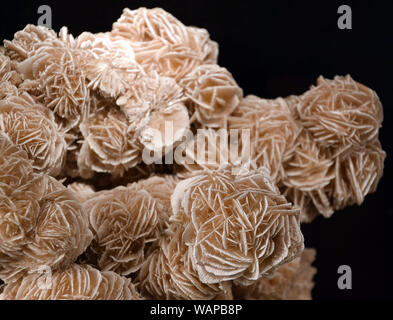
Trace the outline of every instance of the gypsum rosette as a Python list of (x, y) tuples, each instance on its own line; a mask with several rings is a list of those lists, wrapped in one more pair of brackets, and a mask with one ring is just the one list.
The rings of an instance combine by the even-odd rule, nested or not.
[(201, 282), (198, 274), (192, 262), (190, 253), (182, 238), (183, 228), (176, 226), (172, 226), (168, 231), (167, 236), (161, 238), (158, 246), (145, 260), (137, 276), (138, 288), (142, 294), (148, 298), (163, 300), (190, 300), (223, 299), (232, 299), (232, 293), (231, 289), (232, 285), (230, 281), (225, 281), (213, 284), (205, 283)]
[(0, 295), (0, 300), (141, 300), (140, 296), (131, 282), (131, 280), (109, 271), (100, 271), (89, 266), (74, 265), (63, 271), (57, 271), (45, 273), (35, 273), (27, 276), (13, 283), (6, 285), (3, 292)]
[(189, 127), (189, 119), (188, 112), (184, 104), (185, 99), (182, 90), (172, 78), (159, 76), (156, 72), (150, 72), (149, 74), (143, 75), (136, 80), (134, 84), (124, 95), (117, 99), (117, 103), (126, 115), (132, 126), (132, 131), (136, 133), (139, 142), (149, 151), (157, 154), (161, 157), (178, 145), (186, 134)]
[(136, 10), (124, 9), (123, 14), (113, 26), (110, 36), (114, 39), (123, 39), (128, 40), (135, 52), (135, 59), (142, 66), (146, 72), (155, 71), (161, 75), (173, 78), (179, 80), (199, 65), (207, 63), (217, 63), (218, 49), (218, 45), (214, 41), (210, 40), (209, 33), (204, 29), (192, 27), (186, 27), (178, 20), (170, 14), (162, 9), (158, 8), (150, 9), (140, 8)]
[(187, 104), (192, 114), (191, 121), (196, 120), (200, 125), (208, 127), (222, 127), (226, 129), (228, 117), (235, 109), (238, 105), (243, 96), (243, 91), (237, 84), (228, 70), (217, 65), (213, 64), (206, 64), (196, 68), (181, 80), (180, 84), (183, 88), (188, 99)]
[(54, 31), (42, 26), (27, 25), (23, 30), (16, 32), (12, 41), (4, 40), (4, 45), (6, 52), (10, 57), (14, 61), (20, 62), (30, 57), (34, 50), (35, 45), (41, 42), (48, 40), (53, 40), (58, 37)]
[(1, 81), (0, 79), (0, 100), (1, 100), (9, 96), (17, 96), (18, 94), (18, 88), (8, 81)]
[(89, 88), (96, 90), (105, 98), (116, 98), (125, 93), (140, 73), (144, 73), (143, 69), (136, 63), (133, 49), (127, 41), (120, 39), (114, 40), (110, 39), (109, 33), (92, 34), (88, 32), (83, 32), (76, 40), (78, 47), (89, 53), (90, 56), (85, 65), (83, 66), (85, 70)]
[(232, 280), (238, 284), (246, 284), (251, 283), (263, 275), (273, 272), (275, 268), (299, 255), (303, 248), (303, 238), (299, 226), (299, 211), (290, 204), (286, 200), (271, 181), (268, 173), (265, 169), (251, 170), (241, 175), (233, 175), (229, 165), (216, 171), (197, 172), (194, 177), (179, 182), (172, 196), (173, 217), (171, 219), (172, 223), (178, 223), (184, 226), (183, 240), (188, 247), (193, 265), (197, 272), (202, 283), (212, 284)]
[(33, 167), (31, 162), (28, 157), (27, 153), (16, 146), (14, 144), (7, 136), (0, 132), (0, 148), (2, 156), (0, 159), (0, 187), (3, 194), (8, 195), (21, 186), (26, 185), (30, 180), (33, 174)]
[(131, 184), (126, 187), (118, 187), (111, 190), (98, 192), (93, 194), (88, 190), (88, 199), (83, 205), (90, 218), (90, 224), (94, 237), (91, 249), (97, 254), (98, 265), (101, 270), (114, 271), (125, 276), (138, 271), (145, 258), (145, 251), (161, 236), (168, 224), (170, 212), (170, 197), (176, 184), (173, 178), (165, 176), (163, 177), (154, 177)]
[[(28, 159), (26, 153), (13, 144), (6, 136), (0, 134), (0, 144), (2, 157), (0, 167), (1, 172), (0, 195), (1, 199), (0, 212), (1, 225), (0, 240), (0, 278), (7, 283), (15, 281), (28, 273), (37, 271), (44, 266), (52, 270), (67, 268), (78, 256), (83, 253), (91, 241), (92, 237), (88, 227), (88, 217), (71, 193), (59, 182), (50, 176), (34, 174), (32, 164)], [(7, 166), (11, 161), (14, 170), (10, 171)], [(12, 190), (6, 183), (13, 185)]]
[(336, 157), (334, 169), (336, 174), (334, 181), (332, 182), (333, 194), (333, 207), (337, 210), (344, 208), (346, 206), (354, 204), (361, 205), (366, 195), (376, 191), (378, 183), (383, 174), (384, 162), (386, 154), (382, 149), (379, 141), (375, 140), (360, 147), (354, 147), (349, 154), (341, 154)]
[(0, 51), (0, 100), (8, 96), (14, 96), (18, 95), (18, 91), (17, 87), (19, 86), (22, 81), (21, 77), (15, 70), (15, 64), (10, 58), (6, 56)]
[(299, 135), (296, 141), (295, 146), (290, 158), (283, 164), (284, 172), (280, 184), (282, 191), (286, 197), (296, 205), (301, 208), (301, 216), (302, 222), (310, 222), (319, 214), (329, 218), (334, 212), (334, 211), (325, 190), (334, 178), (333, 161), (325, 150), (321, 149), (305, 129)]
[[(306, 222), (312, 221), (319, 213), (328, 218), (336, 211), (353, 204), (361, 204), (367, 194), (375, 191), (383, 172), (383, 163), (386, 156), (378, 140), (378, 132), (383, 117), (381, 104), (375, 92), (368, 88), (354, 81), (348, 77), (337, 77), (333, 80), (327, 80), (319, 78), (317, 87), (313, 87), (300, 97), (291, 97), (287, 101), (289, 106), (298, 122), (304, 127), (303, 132), (299, 135), (291, 157), (283, 165), (285, 174), (282, 180), (280, 188), (288, 198), (302, 209), (302, 220)], [(335, 134), (333, 128), (337, 128)]]
[(85, 118), (90, 114), (91, 101), (90, 99), (91, 93), (88, 87), (85, 73), (82, 67), (89, 55), (86, 50), (79, 48), (74, 38), (68, 34), (67, 28), (63, 27), (57, 38), (49, 37), (44, 41), (41, 41), (34, 44), (32, 49), (28, 53), (28, 57), (17, 64), (16, 69), (22, 76), (25, 81), (33, 81), (34, 85), (40, 94), (38, 98), (47, 107), (53, 110), (54, 114), (59, 117), (59, 121), (65, 121), (67, 130), (73, 128), (78, 124), (80, 120)]
[(56, 177), (60, 172), (64, 164), (67, 146), (64, 133), (59, 128), (51, 111), (35, 101), (29, 94), (24, 93), (19, 96), (11, 96), (6, 99), (0, 101), (0, 130), (6, 134), (13, 142), (26, 152), (31, 160), (33, 160), (33, 167), (36, 172), (45, 173)]
[(236, 129), (240, 131), (245, 130), (250, 130), (250, 137), (251, 143), (250, 147), (251, 157), (258, 167), (264, 167), (269, 169), (271, 177), (276, 183), (283, 174), (282, 162), (291, 154), (296, 138), (300, 132), (300, 128), (293, 118), (287, 104), (284, 99), (280, 98), (273, 100), (262, 99), (255, 96), (249, 95), (241, 100), (240, 104), (231, 115), (228, 122), (229, 129)]
[(101, 110), (92, 115), (80, 125), (80, 129), (84, 138), (83, 143), (78, 155), (77, 162), (81, 177), (90, 178), (94, 172), (107, 172), (116, 175), (123, 175), (126, 170), (136, 166), (141, 160), (141, 147), (133, 133), (129, 128), (130, 125), (125, 116), (121, 111), (110, 107)]
[(233, 292), (235, 299), (248, 300), (312, 300), (311, 292), (314, 286), (313, 279), (317, 269), (311, 265), (315, 259), (316, 253), (315, 249), (305, 249), (300, 256), (289, 262), (279, 267), (271, 277), (261, 277), (256, 282), (249, 286), (233, 286)]
[(375, 92), (367, 87), (354, 81), (349, 75), (345, 77), (337, 76), (332, 80), (326, 79), (320, 77), (317, 82), (317, 86), (313, 87), (301, 96), (299, 103), (295, 104), (300, 123), (308, 130), (319, 145), (329, 147), (340, 147), (348, 145), (359, 146), (378, 138), (378, 132), (383, 119), (383, 112), (381, 103)]
[[(80, 168), (82, 177), (89, 177), (94, 172), (107, 172), (121, 177), (127, 170), (136, 166), (142, 161), (147, 162), (152, 158), (152, 163), (160, 159), (168, 152), (181, 142), (189, 127), (189, 119), (187, 110), (183, 103), (184, 99), (181, 89), (172, 78), (160, 77), (157, 73), (151, 73), (147, 75), (142, 74), (136, 79), (133, 86), (117, 99), (120, 110), (115, 106), (109, 106), (91, 115), (80, 127), (84, 140), (78, 159), (78, 167)], [(145, 151), (148, 160), (142, 158)]]

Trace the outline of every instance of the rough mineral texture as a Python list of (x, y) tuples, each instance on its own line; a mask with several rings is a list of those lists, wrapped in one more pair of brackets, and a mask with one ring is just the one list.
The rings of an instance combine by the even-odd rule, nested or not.
[(148, 150), (161, 152), (161, 158), (165, 153), (173, 149), (185, 134), (185, 132), (189, 127), (189, 117), (187, 109), (184, 103), (185, 99), (181, 87), (179, 87), (174, 79), (162, 76), (155, 72), (150, 73), (135, 80), (133, 87), (128, 90), (124, 95), (117, 99), (117, 103), (121, 108), (128, 119), (130, 125), (128, 130), (132, 132), (137, 140)]
[(232, 295), (230, 281), (224, 281), (220, 283), (212, 284), (202, 282), (193, 264), (190, 253), (182, 238), (182, 228), (173, 228), (171, 233), (160, 241), (159, 247), (149, 255), (142, 266), (137, 279), (142, 294), (149, 298), (158, 299), (176, 299), (180, 300), (187, 299), (197, 300), (212, 299), (229, 299)]
[(204, 126), (211, 127), (226, 127), (227, 118), (235, 109), (238, 105), (243, 95), (243, 91), (237, 84), (228, 70), (212, 63), (211, 65), (202, 65), (196, 68), (183, 79), (180, 84), (184, 88), (188, 101), (189, 107), (194, 113), (192, 117)]
[(83, 204), (85, 202), (95, 195), (95, 191), (93, 187), (90, 185), (83, 183), (77, 182), (76, 182), (69, 184), (67, 187), (73, 194), (78, 201)]
[(233, 175), (230, 167), (225, 167), (215, 171), (205, 171), (178, 183), (172, 197), (172, 205), (174, 212), (173, 221), (183, 225), (185, 229), (183, 239), (189, 250), (191, 260), (202, 282), (212, 284), (230, 280), (240, 284), (250, 283), (256, 280), (262, 275), (267, 274), (272, 271), (278, 266), (296, 257), (303, 249), (303, 237), (299, 228), (299, 211), (290, 204), (286, 200), (271, 181), (266, 170), (260, 169), (241, 175)]
[(161, 8), (131, 10), (126, 8), (110, 30), (99, 33), (84, 32), (73, 37), (64, 26), (58, 33), (41, 26), (28, 25), (0, 48), (0, 299), (182, 299), (310, 299), (313, 285), (315, 250), (305, 249), (300, 223), (311, 222), (318, 216), (329, 218), (335, 212), (353, 204), (361, 205), (367, 194), (375, 191), (383, 174), (385, 154), (378, 139), (383, 119), (382, 103), (373, 90), (347, 76), (337, 76), (333, 79), (318, 78), (317, 83), (301, 95), (266, 99), (251, 94), (246, 96), (230, 71), (218, 63), (219, 46), (205, 29), (186, 25)]
[(249, 286), (235, 286), (233, 289), (235, 299), (250, 300), (311, 300), (311, 294), (314, 284), (312, 280), (316, 272), (316, 268), (311, 265), (315, 259), (316, 253), (314, 249), (305, 249), (301, 256), (279, 267), (271, 277), (262, 277), (256, 282)]
[(61, 172), (64, 164), (67, 146), (64, 133), (59, 128), (55, 120), (53, 113), (42, 105), (36, 102), (27, 92), (18, 97), (14, 96), (0, 101), (0, 128), (14, 143), (27, 152), (30, 159), (33, 160), (33, 166), (34, 170), (56, 176)]
[(35, 80), (38, 87), (38, 91), (42, 93), (41, 99), (46, 106), (54, 111), (55, 114), (69, 122), (68, 126), (73, 127), (77, 124), (79, 120), (84, 118), (90, 113), (90, 92), (88, 88), (82, 66), (86, 56), (83, 50), (77, 47), (73, 38), (64, 27), (60, 32), (58, 38), (49, 38), (34, 45), (29, 57), (17, 65), (16, 69), (21, 74), (23, 79)]
[[(196, 171), (203, 170), (218, 170), (222, 164), (228, 163), (237, 168), (240, 172), (242, 168), (247, 169), (255, 167), (251, 161), (252, 158), (250, 144), (233, 143), (228, 133), (225, 129), (215, 130), (211, 128), (205, 129), (198, 129), (196, 134), (188, 139), (180, 150), (183, 151), (183, 157), (180, 152), (174, 155), (179, 157), (176, 160), (176, 174), (183, 179), (191, 175)], [(239, 136), (237, 132), (233, 137), (237, 140)], [(247, 133), (244, 137), (250, 137)], [(240, 133), (240, 139), (242, 138)]]
[(0, 296), (0, 300), (140, 300), (141, 298), (130, 280), (113, 272), (101, 271), (88, 266), (73, 265), (68, 269), (64, 271), (56, 271), (52, 273), (38, 273), (29, 275), (18, 281), (7, 285)]
[(15, 70), (15, 62), (10, 59), (10, 58), (6, 56), (0, 51), (0, 99), (2, 99), (8, 95), (12, 96), (17, 94), (17, 87), (22, 81), (21, 77)]
[[(335, 211), (353, 204), (361, 204), (367, 194), (375, 191), (382, 174), (385, 155), (378, 140), (378, 133), (383, 117), (381, 103), (375, 92), (361, 84), (354, 81), (350, 76), (342, 77), (337, 76), (332, 80), (319, 77), (317, 85), (300, 96), (290, 96), (285, 99), (265, 100), (252, 95), (243, 98), (239, 105), (231, 115), (228, 122), (229, 129), (250, 130), (250, 145), (251, 159), (256, 165), (268, 168), (271, 176), (286, 197), (301, 209), (301, 222), (310, 222), (319, 215), (329, 218)], [(183, 165), (188, 171), (191, 166)]]
[(32, 175), (33, 171), (33, 167), (31, 161), (29, 161), (27, 153), (15, 145), (7, 136), (0, 132), (0, 149), (1, 153), (0, 162), (0, 184), (1, 190), (3, 194), (7, 195), (11, 194), (14, 190), (18, 188), (22, 185), (26, 185), (29, 181)]
[(292, 96), (286, 99), (293, 116), (303, 128), (296, 140), (294, 149), (290, 157), (283, 162), (284, 174), (279, 184), (282, 192), (302, 210), (302, 221), (310, 222), (319, 214), (329, 218), (337, 210), (353, 204), (361, 204), (367, 194), (375, 191), (383, 172), (383, 165), (386, 155), (377, 139), (383, 116), (381, 103), (375, 92), (361, 84), (354, 81), (350, 76), (342, 77), (337, 76), (332, 80), (319, 77), (317, 85), (299, 97)]
[(196, 67), (205, 63), (217, 63), (218, 47), (217, 43), (211, 40), (207, 31), (203, 29), (185, 26), (178, 20), (170, 14), (159, 8), (151, 9), (142, 8), (135, 10), (124, 9), (123, 14), (113, 26), (111, 33), (111, 37), (117, 39), (127, 39), (135, 52), (135, 60), (148, 72), (154, 70), (161, 75), (180, 79), (190, 72)]
[(169, 222), (169, 217), (171, 213), (170, 198), (177, 181), (167, 176), (160, 177), (157, 176), (131, 184), (126, 187), (120, 187), (107, 191), (103, 191), (93, 194), (89, 193), (88, 199), (83, 205), (90, 219), (90, 224), (94, 237), (92, 248), (98, 256), (98, 264), (101, 270), (115, 271), (120, 274), (127, 275), (138, 271), (145, 258), (146, 249), (160, 238)]
[(142, 68), (136, 63), (133, 49), (127, 41), (119, 39), (115, 41), (111, 41), (109, 33), (92, 34), (88, 32), (83, 32), (76, 40), (77, 46), (89, 54), (87, 62), (83, 67), (86, 73), (86, 77), (89, 82), (88, 86), (94, 90), (98, 90), (103, 97), (108, 98), (116, 98), (125, 93), (130, 88), (129, 84), (133, 82), (140, 73), (143, 72)]
[(146, 244), (154, 240), (156, 236), (156, 228), (158, 224), (158, 214), (156, 209), (154, 200), (147, 191), (138, 189), (134, 186), (127, 187), (118, 187), (113, 190), (100, 192), (85, 203), (85, 207), (90, 217), (90, 224), (95, 237), (93, 245), (99, 256), (98, 260), (99, 266), (102, 270), (108, 270), (115, 271), (123, 275), (127, 275), (138, 270), (144, 259), (144, 251)]
[(273, 100), (262, 99), (251, 95), (244, 98), (236, 109), (232, 114), (229, 121), (229, 129), (249, 129), (251, 137), (251, 149), (252, 159), (256, 162), (258, 166), (269, 168), (271, 176), (274, 180), (278, 180), (283, 174), (283, 170), (282, 165), (283, 161), (289, 157), (293, 149), (295, 142), (300, 130), (299, 126), (292, 117), (288, 106), (284, 99), (280, 98)]
[(349, 76), (344, 77), (336, 76), (333, 80), (325, 79), (321, 76), (317, 82), (317, 86), (313, 87), (300, 97), (300, 101), (296, 106), (299, 117), (301, 123), (307, 130), (311, 132), (314, 138), (320, 145), (336, 147), (346, 145), (362, 145), (378, 137), (378, 133), (383, 117), (382, 105), (375, 92), (363, 85), (356, 82)]
[(15, 61), (22, 61), (30, 57), (34, 49), (35, 45), (47, 40), (56, 39), (56, 33), (52, 30), (47, 29), (46, 27), (30, 25), (28, 25), (22, 30), (15, 33), (13, 41), (4, 40), (4, 46), (8, 55)]
[[(49, 176), (40, 174), (34, 174), (32, 163), (28, 161), (26, 153), (14, 145), (8, 137), (0, 134), (0, 152), (3, 156), (0, 167), (1, 172), (0, 195), (0, 278), (7, 282), (11, 282), (30, 272), (38, 270), (43, 266), (53, 269), (65, 268), (75, 261), (78, 256), (85, 251), (92, 238), (91, 233), (88, 228), (88, 218), (81, 206), (72, 195), (60, 182)], [(6, 166), (11, 162), (12, 171)]]
[(80, 127), (84, 141), (78, 156), (78, 166), (81, 171), (82, 177), (90, 177), (95, 172), (109, 172), (115, 174), (121, 175), (128, 169), (135, 166), (141, 161), (140, 146), (128, 129), (129, 125), (122, 112), (118, 110), (108, 108), (98, 112), (82, 123)]

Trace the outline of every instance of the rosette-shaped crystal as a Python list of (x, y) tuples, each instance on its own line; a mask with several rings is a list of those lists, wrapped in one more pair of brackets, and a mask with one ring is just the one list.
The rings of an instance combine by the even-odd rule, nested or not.
[(358, 146), (373, 140), (378, 137), (378, 133), (383, 117), (382, 105), (376, 93), (368, 87), (356, 82), (349, 75), (345, 77), (337, 76), (332, 80), (325, 79), (322, 77), (318, 78), (317, 86), (313, 87), (300, 97), (300, 101), (297, 105), (297, 110), (300, 121), (303, 126), (312, 133), (314, 139), (321, 145), (328, 147), (332, 146), (337, 147), (345, 145), (356, 145)]
[(379, 141), (375, 140), (363, 146), (345, 148), (337, 150), (318, 147), (307, 133), (303, 132), (300, 136), (292, 157), (283, 164), (285, 175), (280, 183), (280, 189), (289, 200), (301, 208), (301, 218), (303, 222), (311, 222), (319, 213), (328, 219), (334, 212), (352, 204), (361, 204), (367, 194), (374, 192), (383, 173), (384, 161), (386, 154), (381, 148)]
[(1, 153), (0, 162), (0, 188), (4, 194), (9, 195), (13, 190), (18, 188), (19, 186), (24, 185), (28, 182), (32, 174), (33, 170), (32, 164), (28, 157), (27, 153), (18, 147), (10, 140), (8, 136), (0, 131), (0, 155)]
[(157, 73), (153, 72), (145, 76), (141, 76), (134, 84), (127, 93), (118, 99), (117, 103), (127, 116), (130, 124), (130, 129), (134, 132), (140, 142), (148, 150), (160, 153), (162, 156), (167, 152), (173, 149), (181, 140), (189, 127), (189, 118), (187, 109), (183, 103), (185, 99), (182, 90), (172, 78), (159, 76)]
[(210, 127), (226, 127), (226, 122), (229, 115), (235, 110), (242, 98), (243, 92), (227, 69), (212, 64), (210, 65), (202, 65), (196, 68), (181, 80), (179, 84), (183, 87), (188, 100), (188, 105), (193, 114), (192, 118), (197, 120), (202, 125)]
[(240, 175), (233, 175), (230, 167), (224, 167), (219, 170), (200, 172), (193, 177), (179, 182), (172, 196), (172, 205), (174, 212), (173, 221), (185, 226), (183, 237), (186, 244), (189, 248), (193, 265), (202, 283), (217, 283), (228, 280), (235, 280), (235, 283), (243, 284), (255, 281), (262, 275), (270, 273), (278, 266), (296, 257), (303, 249), (303, 237), (300, 231), (299, 222), (299, 210), (293, 207), (286, 200), (271, 181), (267, 171), (262, 168), (244, 173)]
[(39, 104), (28, 94), (26, 92), (20, 96), (13, 96), (1, 101), (0, 102), (0, 130), (4, 132), (11, 140), (27, 153), (30, 159), (33, 160), (33, 167), (37, 172), (49, 174), (55, 176), (59, 174), (62, 169), (65, 159), (66, 150), (67, 146), (64, 135), (60, 130), (51, 111)]
[(147, 72), (156, 72), (162, 76), (170, 77), (178, 81), (197, 67), (203, 63), (202, 56), (203, 53), (195, 53), (186, 43), (181, 43), (173, 45), (163, 42), (160, 40), (154, 40), (147, 43), (144, 42), (134, 43), (132, 45), (135, 52), (135, 59), (143, 68)]
[(118, 21), (114, 23), (112, 31), (113, 35), (119, 36), (129, 40), (132, 42), (146, 42), (158, 39), (172, 44), (181, 43), (187, 38), (187, 31), (185, 26), (178, 20), (169, 13), (160, 8), (148, 9), (144, 8), (140, 8), (136, 10), (131, 10), (126, 7)]
[(292, 187), (304, 191), (310, 191), (316, 189), (320, 189), (328, 185), (334, 176), (333, 170), (333, 162), (325, 151), (318, 146), (307, 131), (302, 131), (297, 140), (290, 158), (284, 162), (284, 167), (285, 175), (282, 180), (286, 186)]
[(353, 148), (349, 154), (341, 153), (335, 160), (334, 168), (335, 178), (331, 185), (332, 193), (332, 202), (335, 210), (341, 209), (349, 205), (356, 204), (360, 205), (363, 201), (366, 195), (376, 191), (377, 185), (382, 176), (386, 154), (381, 148), (380, 142), (377, 139), (363, 146)]
[(155, 72), (151, 72), (146, 75), (141, 75), (123, 96), (118, 99), (117, 103), (128, 117), (131, 121), (135, 119), (135, 117), (139, 116), (141, 121), (146, 114), (147, 113), (156, 110), (165, 109), (172, 106), (183, 103), (185, 99), (182, 90), (173, 79), (166, 77), (162, 77)]
[(287, 97), (286, 101), (295, 119), (303, 128), (289, 157), (283, 163), (284, 173), (280, 182), (280, 187), (283, 193), (293, 202), (301, 208), (302, 214), (302, 221), (307, 222), (311, 221), (319, 214), (329, 218), (335, 210), (339, 210), (349, 205), (362, 203), (367, 194), (375, 191), (383, 170), (383, 164), (386, 154), (381, 148), (378, 138), (378, 133), (383, 119), (382, 106), (375, 92), (367, 87), (352, 80), (350, 76), (342, 77), (336, 76), (333, 81), (319, 77), (317, 85), (299, 97), (293, 96)]
[(6, 49), (6, 53), (10, 56), (12, 60), (22, 61), (31, 56), (34, 51), (35, 45), (41, 42), (48, 40), (52, 40), (58, 38), (55, 32), (43, 26), (27, 25), (24, 29), (15, 33), (13, 41), (4, 40), (4, 46)]
[(88, 228), (88, 218), (81, 206), (70, 192), (58, 181), (50, 177), (37, 177), (37, 181), (31, 185), (30, 190), (33, 189), (37, 192), (41, 193), (39, 198), (40, 210), (39, 217), (35, 229), (35, 239), (27, 245), (25, 251), (26, 258), (29, 262), (29, 266), (48, 264), (63, 266), (75, 260), (86, 248), (92, 239), (92, 235)]
[(130, 279), (121, 276), (113, 272), (105, 271), (100, 271), (89, 266), (78, 265), (74, 264), (68, 270), (60, 271), (48, 272), (44, 269), (39, 273), (31, 274), (16, 282), (7, 285), (0, 296), (0, 300), (140, 300), (141, 298)]
[[(7, 282), (13, 282), (28, 273), (36, 271), (44, 266), (51, 270), (68, 267), (86, 249), (90, 242), (92, 237), (88, 227), (88, 218), (83, 210), (71, 193), (58, 181), (48, 176), (19, 171), (15, 170), (9, 180), (13, 183), (20, 182), (12, 191), (0, 184), (0, 219), (1, 223), (0, 238), (0, 278)], [(12, 151), (12, 143), (7, 139), (1, 143), (1, 147), (5, 147), (2, 153), (13, 158), (18, 154)], [(17, 182), (17, 174), (28, 175)], [(26, 156), (21, 156), (22, 162), (26, 160)], [(15, 168), (23, 168), (16, 163)]]
[(34, 79), (38, 81), (39, 85), (39, 90), (42, 94), (42, 100), (47, 107), (53, 110), (56, 115), (71, 122), (75, 126), (80, 118), (85, 119), (90, 112), (90, 91), (87, 84), (83, 67), (88, 56), (86, 52), (76, 46), (75, 41), (68, 33), (67, 28), (62, 28), (58, 39), (49, 38), (45, 41), (39, 43), (34, 47), (34, 51), (29, 58), (21, 62), (17, 66), (17, 71), (20, 72), (24, 79)]
[(194, 51), (199, 53), (200, 57), (202, 58), (203, 64), (217, 64), (218, 62), (219, 47), (217, 42), (211, 40), (208, 32), (206, 29), (193, 27), (187, 27), (189, 38), (189, 45)]
[(81, 123), (80, 127), (84, 140), (83, 144), (78, 157), (78, 166), (81, 172), (82, 177), (88, 177), (94, 172), (108, 172), (117, 175), (121, 175), (128, 169), (135, 166), (140, 162), (141, 156), (141, 148), (124, 114), (115, 108), (107, 108), (99, 111), (94, 114), (85, 121)]
[[(302, 95), (273, 99), (262, 99), (251, 95), (246, 97), (228, 70), (217, 65), (218, 47), (205, 29), (186, 26), (162, 8), (125, 10), (110, 32), (93, 34), (85, 31), (75, 39), (64, 26), (58, 34), (44, 27), (28, 25), (0, 50), (0, 299), (132, 299), (140, 297), (127, 277), (134, 279), (145, 297), (155, 299), (230, 299), (234, 298), (257, 299), (307, 299), (311, 297), (314, 251), (305, 249), (299, 222), (311, 222), (318, 214), (328, 218), (336, 211), (353, 204), (361, 204), (367, 194), (375, 190), (383, 172), (385, 154), (378, 140), (378, 132), (383, 119), (381, 102), (374, 91), (346, 76), (330, 80), (320, 77), (316, 85)], [(61, 178), (67, 187), (51, 176)], [(100, 271), (84, 265), (95, 265)]]
[(320, 148), (307, 131), (303, 130), (299, 135), (295, 143), (295, 146), (288, 160), (284, 161), (282, 165), (283, 169), (283, 174), (281, 175), (280, 188), (283, 193), (287, 198), (301, 209), (301, 220), (304, 222), (310, 222), (319, 213), (326, 217), (330, 217), (334, 213), (329, 193), (329, 185), (333, 180), (335, 176), (334, 167), (334, 162), (327, 150)]
[(262, 277), (253, 284), (249, 286), (235, 286), (233, 289), (234, 295), (236, 299), (251, 300), (311, 300), (312, 298), (311, 294), (314, 284), (312, 281), (317, 269), (312, 266), (316, 253), (314, 249), (305, 249), (301, 256), (279, 267), (271, 277)]
[(19, 74), (14, 70), (15, 65), (16, 64), (12, 62), (10, 58), (6, 56), (0, 51), (0, 83), (7, 82), (8, 82), (13, 85), (18, 86), (22, 81), (22, 80)]
[(138, 270), (143, 262), (146, 245), (156, 239), (158, 235), (159, 218), (155, 200), (148, 192), (142, 189), (136, 184), (132, 184), (127, 187), (120, 187), (107, 191), (102, 191), (97, 193), (86, 202), (85, 201), (84, 206), (90, 218), (90, 225), (94, 235), (93, 246), (93, 250), (98, 254), (98, 264), (101, 270), (114, 271), (123, 275), (128, 275)]
[(138, 274), (137, 280), (139, 284), (138, 286), (142, 294), (148, 298), (159, 299), (196, 300), (214, 299), (219, 297), (223, 299), (231, 295), (231, 285), (229, 281), (215, 284), (210, 284), (202, 283), (192, 263), (190, 253), (182, 238), (182, 228), (173, 228), (171, 233), (166, 237), (160, 240), (159, 247), (148, 256)]
[(124, 94), (134, 81), (137, 76), (142, 72), (142, 68), (135, 62), (134, 52), (129, 43), (125, 40), (120, 39), (114, 40), (110, 39), (109, 33), (103, 34), (92, 34), (88, 32), (83, 32), (76, 40), (78, 46), (85, 51), (88, 51), (90, 55), (89, 59), (86, 59), (86, 64), (83, 66), (86, 71), (86, 76), (89, 81), (89, 87), (95, 90), (98, 89), (103, 96), (109, 98), (117, 98), (120, 94)]
[(240, 103), (231, 116), (229, 120), (229, 128), (241, 131), (246, 129), (250, 130), (251, 150), (251, 158), (256, 162), (257, 166), (269, 168), (271, 177), (275, 181), (279, 180), (283, 172), (282, 164), (285, 159), (289, 157), (300, 129), (293, 118), (287, 104), (284, 99), (280, 98), (273, 100), (262, 99), (258, 97), (250, 95), (242, 99)]
[(204, 63), (217, 63), (218, 50), (218, 46), (214, 41), (210, 40), (209, 34), (206, 30), (193, 27), (187, 27), (169, 13), (159, 8), (150, 9), (142, 8), (135, 10), (125, 9), (122, 15), (116, 23), (114, 23), (111, 33), (111, 37), (115, 39), (125, 39), (129, 41), (135, 52), (135, 60), (148, 72), (153, 70), (164, 76), (171, 77), (179, 80), (196, 67)]
[(8, 81), (0, 81), (0, 100), (4, 99), (9, 96), (17, 96), (18, 94), (18, 88), (10, 82)]

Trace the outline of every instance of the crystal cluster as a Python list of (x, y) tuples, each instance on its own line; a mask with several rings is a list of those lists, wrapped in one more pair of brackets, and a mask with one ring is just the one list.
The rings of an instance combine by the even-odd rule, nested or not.
[(302, 95), (268, 100), (251, 95), (245, 96), (230, 72), (218, 64), (218, 45), (205, 29), (186, 26), (164, 10), (140, 8), (136, 10), (125, 9), (111, 31), (95, 34), (85, 32), (74, 38), (64, 26), (58, 34), (44, 27), (29, 25), (16, 33), (12, 41), (5, 40), (0, 57), (0, 278), (4, 283), (0, 290), (1, 299), (311, 299), (316, 251), (305, 247), (300, 223), (310, 222), (319, 215), (328, 218), (336, 211), (353, 204), (361, 204), (368, 193), (374, 192), (382, 175), (385, 156), (377, 137), (383, 118), (382, 106), (375, 92), (350, 78), (338, 76), (331, 80), (320, 77), (316, 85)]

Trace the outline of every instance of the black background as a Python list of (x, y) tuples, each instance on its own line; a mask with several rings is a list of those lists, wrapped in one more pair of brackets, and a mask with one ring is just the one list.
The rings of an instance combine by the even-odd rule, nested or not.
[[(220, 47), (219, 64), (230, 70), (245, 94), (253, 94), (266, 98), (303, 93), (321, 75), (330, 78), (336, 75), (350, 74), (354, 79), (374, 89), (383, 103), (385, 119), (380, 134), (382, 145), (387, 154), (384, 176), (379, 184), (377, 192), (368, 196), (362, 206), (354, 206), (335, 213), (331, 219), (318, 218), (311, 224), (302, 226), (307, 246), (317, 248), (317, 254), (314, 299), (379, 299), (393, 298), (393, 262), (393, 189), (391, 153), (393, 145), (390, 141), (393, 135), (392, 101), (393, 15), (392, 1), (236, 1), (201, 0), (195, 1), (144, 1), (136, 0), (99, 2), (95, 1), (28, 1), (12, 0), (2, 2), (0, 12), (0, 39), (12, 39), (14, 33), (29, 23), (36, 24), (38, 19), (37, 8), (44, 4), (50, 5), (53, 12), (53, 28), (57, 31), (65, 25), (75, 37), (83, 31), (97, 32), (109, 31), (113, 22), (118, 19), (124, 7), (134, 9), (143, 6), (164, 8), (186, 24), (206, 28)], [(343, 264), (351, 266), (353, 275), (353, 290), (339, 290), (337, 286), (337, 268)], [(343, 3), (352, 7), (353, 30), (341, 30), (337, 28), (338, 8)]]

